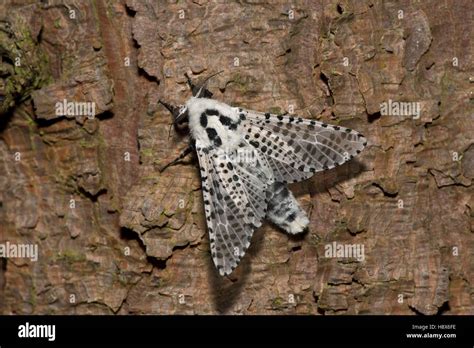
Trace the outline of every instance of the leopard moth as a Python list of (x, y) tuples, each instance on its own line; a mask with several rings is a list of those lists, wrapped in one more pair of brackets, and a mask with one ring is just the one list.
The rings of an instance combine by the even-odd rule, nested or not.
[(213, 94), (204, 87), (207, 79), (198, 87), (185, 75), (194, 95), (180, 108), (159, 100), (173, 115), (175, 125), (187, 122), (190, 133), (190, 144), (182, 154), (163, 168), (173, 165), (193, 151), (197, 154), (200, 170), (203, 198), (212, 258), (220, 276), (229, 275), (236, 268), (248, 249), (254, 231), (261, 226), (264, 219), (269, 220), (290, 234), (302, 233), (307, 227), (310, 220), (286, 185), (313, 177), (315, 173), (331, 169), (344, 163), (360, 153), (367, 144), (366, 138), (357, 131), (291, 115), (277, 115), (234, 107), (211, 98)]

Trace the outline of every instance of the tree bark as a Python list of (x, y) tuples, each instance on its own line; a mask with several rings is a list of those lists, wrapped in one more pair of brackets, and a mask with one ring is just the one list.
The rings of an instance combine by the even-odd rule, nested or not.
[[(0, 243), (38, 245), (38, 259), (2, 257), (0, 271), (0, 314), (406, 314), (474, 314), (474, 185), (474, 90), (473, 1), (323, 1), (234, 3), (201, 1), (171, 3), (156, 1), (5, 1), (0, 6), (1, 101), (0, 116)], [(262, 112), (289, 113), (355, 129), (368, 137), (368, 148), (347, 164), (290, 187), (311, 217), (309, 232), (292, 238), (268, 223), (255, 232), (248, 253), (231, 277), (221, 278), (215, 270), (210, 254), (196, 159), (191, 157), (161, 173), (159, 168), (176, 157), (187, 145), (187, 136), (171, 127), (171, 116), (158, 100), (180, 105), (190, 96), (184, 72), (199, 80), (222, 69), (209, 83), (215, 99)], [(95, 103), (96, 117), (57, 114), (56, 103), (66, 101)], [(327, 250), (334, 245), (354, 245), (364, 248), (364, 257), (328, 257)], [(420, 115), (397, 115), (392, 103), (409, 102), (421, 107)], [(388, 105), (390, 116), (382, 109)]]

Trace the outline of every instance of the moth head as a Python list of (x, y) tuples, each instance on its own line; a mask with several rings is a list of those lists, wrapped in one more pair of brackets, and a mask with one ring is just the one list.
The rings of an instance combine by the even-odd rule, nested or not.
[[(159, 101), (162, 105), (168, 109), (173, 116), (173, 122), (175, 126), (179, 128), (179, 126), (185, 123), (189, 122), (189, 118), (188, 109), (187, 105), (178, 106), (174, 106), (167, 103), (159, 99)], [(224, 71), (220, 71), (215, 73), (204, 79), (204, 81), (198, 85), (194, 85), (191, 80), (189, 76), (185, 73), (188, 83), (191, 88), (192, 92), (194, 98), (212, 98), (212, 93), (206, 89), (206, 85), (210, 78), (219, 74)]]
[(175, 116), (174, 122), (176, 125), (180, 125), (186, 122), (189, 122), (188, 108), (184, 105), (183, 105), (179, 107), (179, 112), (176, 117)]

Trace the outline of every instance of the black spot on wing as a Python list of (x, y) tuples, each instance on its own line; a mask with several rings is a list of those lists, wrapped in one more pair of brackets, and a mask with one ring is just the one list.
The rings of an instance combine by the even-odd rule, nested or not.
[(250, 139), (249, 143), (256, 148), (260, 147), (259, 146), (259, 143), (257, 141), (251, 140)]

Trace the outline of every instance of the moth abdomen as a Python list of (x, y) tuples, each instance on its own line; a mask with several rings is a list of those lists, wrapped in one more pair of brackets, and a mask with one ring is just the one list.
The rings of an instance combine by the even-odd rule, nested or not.
[(296, 199), (288, 188), (286, 184), (279, 182), (275, 182), (268, 188), (267, 195), (269, 198), (266, 217), (271, 221), (284, 230), (291, 234), (294, 234), (302, 232), (306, 229), (309, 223), (309, 220), (304, 210), (299, 205)]

